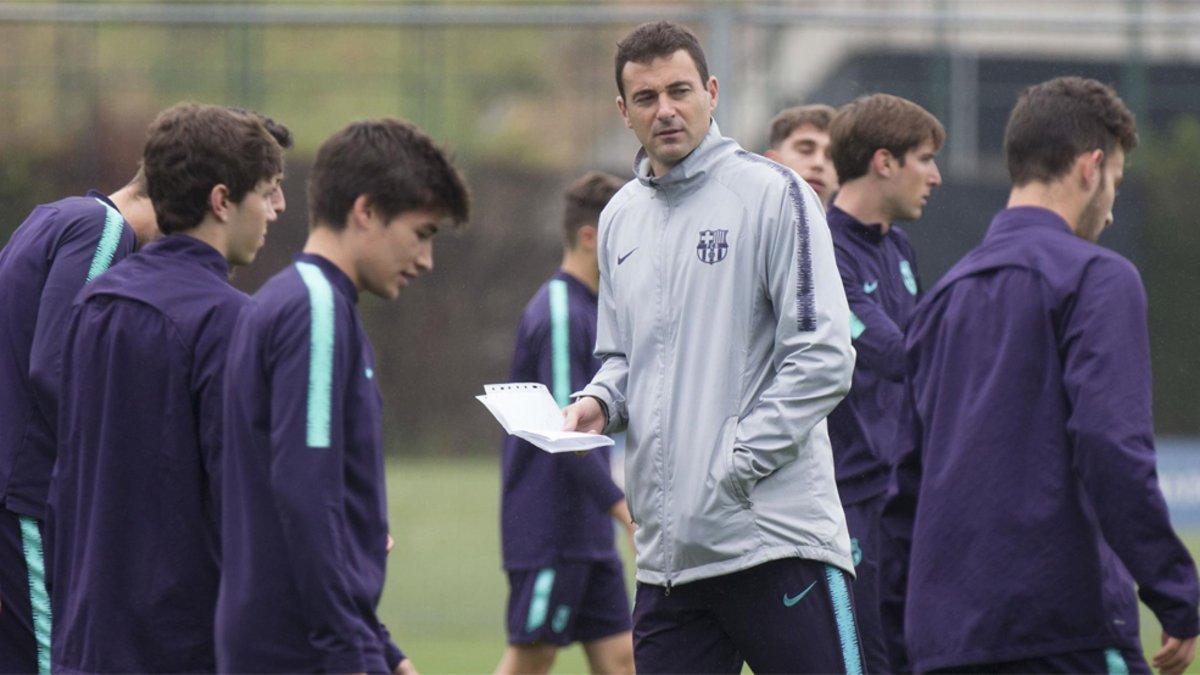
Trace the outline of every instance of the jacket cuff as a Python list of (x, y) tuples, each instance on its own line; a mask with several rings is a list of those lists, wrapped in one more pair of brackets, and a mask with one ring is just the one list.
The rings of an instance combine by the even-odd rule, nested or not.
[(615, 432), (614, 425), (614, 403), (610, 395), (604, 388), (589, 384), (581, 390), (570, 395), (571, 399), (576, 400), (586, 397), (591, 397), (597, 400), (600, 405), (603, 414), (605, 418), (604, 427), (600, 432), (607, 435)]

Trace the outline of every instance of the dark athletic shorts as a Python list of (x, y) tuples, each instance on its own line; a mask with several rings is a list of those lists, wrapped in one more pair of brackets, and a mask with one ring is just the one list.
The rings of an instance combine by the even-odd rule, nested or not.
[(629, 603), (621, 562), (616, 561), (563, 562), (550, 567), (528, 570), (512, 570), (508, 572), (510, 591), (507, 610), (508, 643), (514, 645), (549, 644), (565, 646), (573, 642), (586, 643), (632, 630)]
[(750, 569), (673, 587), (668, 595), (666, 587), (638, 583), (634, 615), (634, 651), (636, 670), (640, 675), (655, 673), (740, 673), (745, 662), (754, 673), (864, 673), (864, 663), (854, 615), (852, 577), (838, 568), (811, 560), (790, 558), (761, 564)]

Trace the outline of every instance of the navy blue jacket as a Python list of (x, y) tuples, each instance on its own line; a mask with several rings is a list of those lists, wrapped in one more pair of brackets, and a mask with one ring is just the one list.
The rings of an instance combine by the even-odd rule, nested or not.
[[(607, 511), (625, 496), (611, 478), (609, 448), (593, 450), (580, 457), (575, 453), (550, 454), (512, 435), (503, 442), (501, 525), (504, 568), (510, 570), (531, 569), (554, 565), (558, 561), (618, 560), (614, 539), (614, 522)], [(549, 388), (561, 406), (569, 403), (569, 394), (587, 385), (601, 364), (594, 356), (598, 296), (573, 276), (560, 270), (538, 290), (524, 311), (518, 328), (510, 382), (541, 382)]]
[(47, 488), (55, 456), (54, 433), (60, 386), (61, 351), (73, 300), (86, 283), (134, 251), (135, 234), (108, 198), (95, 190), (82, 197), (70, 197), (35, 208), (0, 253), (0, 361), (0, 502), (9, 511), (39, 519), (43, 518)]
[(891, 558), (908, 564), (893, 568), (885, 617), (895, 635), (902, 620), (908, 655), (916, 671), (1106, 648), (1139, 649), (1137, 596), (1153, 611), (1167, 633), (1180, 639), (1198, 635), (1196, 565), (1172, 530), (1156, 473), (1151, 406), (1150, 356), (1144, 291), (1135, 267), (1115, 253), (1075, 236), (1063, 219), (1048, 210), (1024, 206), (1000, 212), (980, 245), (959, 262), (919, 305), (907, 332), (909, 434), (884, 513), (884, 529), (898, 549)]
[(221, 432), (221, 382), (227, 344), (237, 313), (249, 298), (228, 284), (228, 264), (217, 250), (193, 237), (176, 233), (148, 245), (90, 284), (81, 294), (72, 313), (63, 360), (63, 392), (58, 425), (58, 458), (50, 488), (48, 523), (52, 532), (51, 593), (54, 613), (52, 651), (55, 670), (101, 672), (207, 671), (216, 667), (212, 634), (218, 579), (217, 490)]
[(402, 656), (375, 615), (384, 584), (388, 527), (381, 425), (382, 401), (375, 377), (373, 351), (356, 310), (357, 291), (350, 279), (332, 263), (319, 256), (303, 254), (259, 289), (239, 318), (230, 346), (225, 386), (225, 422), (221, 588), (216, 621), (218, 664), (221, 672), (391, 672)]
[(895, 453), (893, 447), (903, 394), (904, 356), (904, 331), (916, 306), (920, 291), (915, 253), (904, 231), (893, 224), (885, 235), (879, 225), (865, 225), (834, 205), (828, 209), (827, 218), (833, 238), (836, 259), (851, 312), (851, 336), (857, 355), (851, 391), (828, 417), (828, 427), (835, 460), (839, 494), (845, 506), (884, 494)]

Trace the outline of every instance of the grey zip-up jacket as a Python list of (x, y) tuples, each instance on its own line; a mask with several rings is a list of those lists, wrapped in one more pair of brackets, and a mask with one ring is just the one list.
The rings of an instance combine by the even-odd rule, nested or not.
[(853, 573), (848, 532), (835, 484), (834, 466), (825, 418), (849, 390), (854, 363), (849, 314), (822, 205), (814, 192), (792, 171), (741, 148), (734, 140), (722, 137), (714, 120), (702, 144), (663, 177), (653, 177), (643, 150), (634, 162), (637, 178), (623, 187), (602, 212), (599, 225), (600, 294), (596, 354), (604, 364), (590, 384), (575, 395), (598, 397), (608, 414), (607, 434), (627, 428), (626, 487), (628, 504), (636, 524), (637, 580), (667, 587), (738, 571), (775, 559), (797, 557), (825, 562)]

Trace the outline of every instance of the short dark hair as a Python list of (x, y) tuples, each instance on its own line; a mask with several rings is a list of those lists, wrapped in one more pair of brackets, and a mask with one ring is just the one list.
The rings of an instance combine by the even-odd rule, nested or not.
[(142, 163), (148, 194), (153, 204), (159, 230), (166, 234), (189, 230), (199, 225), (208, 211), (211, 191), (217, 185), (225, 185), (233, 202), (238, 203), (261, 181), (270, 179), (283, 170), (283, 152), (279, 144), (255, 116), (235, 112), (226, 107), (182, 102), (160, 113), (149, 128)]
[(626, 181), (605, 172), (591, 171), (575, 181), (568, 187), (564, 194), (566, 204), (563, 222), (566, 244), (571, 247), (576, 246), (579, 229), (587, 225), (597, 225), (600, 214), (612, 197), (622, 188)]
[(830, 124), (830, 154), (840, 182), (844, 184), (867, 174), (873, 155), (880, 149), (887, 149), (903, 166), (907, 152), (927, 141), (931, 141), (936, 149), (940, 149), (946, 138), (944, 127), (932, 114), (914, 102), (894, 95), (878, 93), (860, 98), (841, 107)]
[(1111, 87), (1096, 80), (1077, 77), (1060, 77), (1026, 88), (1020, 95), (1006, 126), (1004, 148), (1007, 167), (1014, 186), (1021, 186), (1034, 181), (1050, 182), (1066, 174), (1074, 160), (1082, 154), (1099, 149), (1109, 154), (1117, 143), (1127, 154), (1136, 147), (1138, 140), (1135, 117)]
[(256, 111), (244, 108), (236, 107), (229, 108), (236, 112), (257, 117), (263, 124), (267, 130), (275, 139), (284, 150), (293, 148), (294, 143), (293, 135), (288, 127), (265, 115)]
[(615, 58), (615, 74), (617, 87), (622, 99), (625, 95), (622, 76), (624, 65), (629, 62), (644, 64), (651, 62), (656, 58), (667, 57), (679, 50), (686, 50), (696, 65), (702, 86), (706, 85), (710, 77), (705, 55), (695, 34), (684, 26), (666, 21), (643, 23), (628, 34), (618, 43)]
[(426, 209), (441, 213), (458, 224), (465, 222), (469, 214), (469, 195), (461, 177), (446, 155), (432, 140), (413, 124), (394, 118), (356, 121), (331, 136), (320, 146), (308, 183), (308, 202), (312, 226), (323, 225), (335, 230), (344, 229), (349, 212), (359, 195), (365, 195), (387, 221), (407, 211)]
[(769, 134), (768, 147), (776, 150), (795, 130), (803, 126), (811, 126), (819, 131), (827, 132), (836, 111), (832, 106), (821, 104), (811, 104), (800, 106), (791, 107), (782, 111), (771, 121)]

